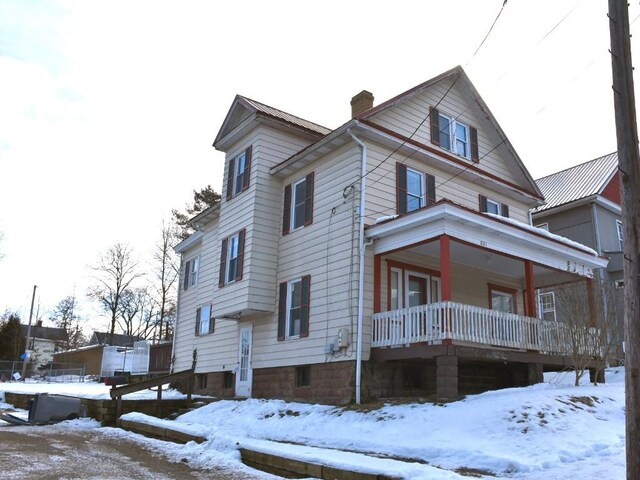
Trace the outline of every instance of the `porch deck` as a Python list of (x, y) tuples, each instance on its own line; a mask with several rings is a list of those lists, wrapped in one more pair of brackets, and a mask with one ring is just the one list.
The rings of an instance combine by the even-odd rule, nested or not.
[(569, 325), (560, 322), (543, 320), (450, 301), (436, 303), (377, 313), (372, 316), (372, 347), (395, 347), (419, 344), (436, 345), (450, 343), (464, 343), (539, 352), (548, 355), (568, 355), (573, 351), (576, 339)]

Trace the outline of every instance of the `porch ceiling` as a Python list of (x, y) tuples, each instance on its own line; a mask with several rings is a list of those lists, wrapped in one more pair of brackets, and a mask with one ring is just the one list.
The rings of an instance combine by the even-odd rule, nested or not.
[(558, 236), (550, 236), (545, 232), (538, 232), (531, 227), (472, 211), (447, 202), (441, 202), (432, 206), (384, 223), (370, 227), (367, 231), (367, 237), (375, 240), (373, 247), (375, 254), (381, 254), (408, 248), (419, 248), (423, 253), (439, 257), (439, 246), (437, 242), (428, 243), (442, 235), (448, 235), (453, 239), (451, 257), (453, 262), (501, 272), (509, 272), (513, 275), (515, 265), (520, 264), (516, 271), (522, 271), (521, 262), (526, 259), (532, 261), (537, 267), (537, 273), (544, 273), (539, 267), (545, 267), (589, 277), (593, 276), (593, 269), (606, 267), (607, 259), (598, 256), (589, 248)]

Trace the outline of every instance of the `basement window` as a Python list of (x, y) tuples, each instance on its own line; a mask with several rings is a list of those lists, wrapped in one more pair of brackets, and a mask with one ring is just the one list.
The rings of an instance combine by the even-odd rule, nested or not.
[(223, 389), (228, 390), (233, 388), (234, 386), (234, 376), (232, 372), (230, 371), (226, 371), (224, 372), (223, 373)]
[(295, 387), (305, 387), (310, 386), (310, 366), (300, 366), (296, 368), (296, 372)]

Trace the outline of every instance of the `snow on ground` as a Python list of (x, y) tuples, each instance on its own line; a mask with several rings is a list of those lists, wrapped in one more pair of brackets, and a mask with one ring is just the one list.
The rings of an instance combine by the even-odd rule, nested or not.
[[(8, 382), (0, 383), (0, 399), (3, 399), (3, 392), (6, 391), (17, 393), (31, 393), (46, 392), (51, 394), (66, 395), (70, 395), (83, 398), (102, 399), (111, 399), (109, 392), (111, 388), (103, 383), (99, 383), (95, 381), (90, 381), (67, 383), (52, 383), (37, 381), (33, 381), (27, 378), (26, 382)], [(123, 399), (131, 400), (140, 399), (153, 399), (157, 398), (157, 391), (155, 390), (146, 390), (125, 395)], [(174, 389), (170, 389), (168, 384), (163, 386), (163, 391), (162, 395), (163, 399), (179, 399), (186, 398), (186, 395)]]
[[(123, 418), (151, 423), (206, 436), (209, 440), (203, 444), (171, 445), (162, 442), (141, 440), (178, 461), (187, 458), (191, 464), (203, 467), (218, 465), (240, 465), (239, 446), (311, 461), (322, 461), (360, 471), (383, 473), (414, 479), (466, 479), (455, 470), (461, 468), (476, 469), (496, 476), (529, 480), (580, 479), (617, 480), (625, 477), (624, 413), (624, 369), (612, 369), (607, 372), (607, 384), (594, 386), (583, 383), (580, 387), (573, 387), (573, 374), (545, 374), (546, 383), (528, 387), (499, 390), (471, 396), (461, 401), (440, 405), (415, 403), (405, 404), (387, 404), (375, 409), (344, 408), (270, 400), (218, 401), (186, 414), (174, 421), (162, 420), (136, 413), (127, 414)], [(111, 435), (134, 435), (109, 428)], [(13, 390), (13, 384), (0, 384), (0, 390)], [(363, 455), (357, 452), (385, 456), (381, 459)], [(412, 463), (397, 460), (413, 459)]]

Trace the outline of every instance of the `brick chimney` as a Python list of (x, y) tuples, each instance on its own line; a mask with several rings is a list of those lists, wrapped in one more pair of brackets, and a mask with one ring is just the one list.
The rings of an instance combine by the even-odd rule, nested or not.
[(352, 98), (351, 102), (352, 112), (352, 118), (356, 118), (369, 109), (373, 108), (374, 97), (373, 94), (365, 90), (363, 90)]

